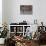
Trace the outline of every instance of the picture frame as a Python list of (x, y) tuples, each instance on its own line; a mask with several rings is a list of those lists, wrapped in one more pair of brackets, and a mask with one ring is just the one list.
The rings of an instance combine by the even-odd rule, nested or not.
[(24, 14), (25, 16), (25, 14), (30, 15), (32, 14), (32, 5), (20, 5), (20, 14)]

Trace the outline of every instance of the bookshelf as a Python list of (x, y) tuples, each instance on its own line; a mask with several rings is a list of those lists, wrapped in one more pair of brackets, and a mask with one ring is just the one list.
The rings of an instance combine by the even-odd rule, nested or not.
[(13, 34), (11, 35), (17, 34), (15, 35), (19, 35), (22, 34), (20, 35), (25, 36), (26, 32), (26, 28), (32, 26), (30, 25), (9, 25), (9, 28), (10, 32), (9, 30), (10, 35)]

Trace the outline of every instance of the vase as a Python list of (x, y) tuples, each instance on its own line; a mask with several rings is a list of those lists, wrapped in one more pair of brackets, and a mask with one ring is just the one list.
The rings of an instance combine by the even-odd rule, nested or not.
[(0, 38), (0, 44), (4, 44), (5, 38)]

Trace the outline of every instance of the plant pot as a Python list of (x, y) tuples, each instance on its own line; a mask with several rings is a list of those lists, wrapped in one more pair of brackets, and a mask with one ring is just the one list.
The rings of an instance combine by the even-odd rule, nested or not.
[(4, 44), (4, 42), (5, 38), (0, 38), (0, 44)]

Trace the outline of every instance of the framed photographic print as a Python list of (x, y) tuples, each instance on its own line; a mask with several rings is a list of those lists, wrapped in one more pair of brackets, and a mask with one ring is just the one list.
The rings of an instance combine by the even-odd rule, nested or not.
[(20, 5), (20, 14), (28, 14), (28, 15), (32, 14), (32, 5)]

